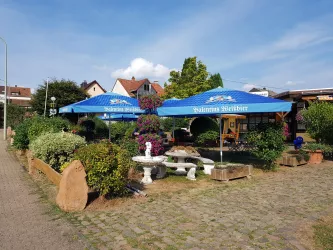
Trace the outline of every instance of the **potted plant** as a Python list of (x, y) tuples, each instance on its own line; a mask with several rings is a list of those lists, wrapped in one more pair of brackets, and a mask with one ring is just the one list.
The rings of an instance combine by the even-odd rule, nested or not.
[(309, 154), (309, 159), (308, 163), (313, 164), (319, 164), (322, 162), (324, 153), (328, 153), (332, 151), (332, 148), (329, 146), (324, 144), (318, 143), (310, 143), (306, 145), (305, 145), (304, 149), (306, 149)]

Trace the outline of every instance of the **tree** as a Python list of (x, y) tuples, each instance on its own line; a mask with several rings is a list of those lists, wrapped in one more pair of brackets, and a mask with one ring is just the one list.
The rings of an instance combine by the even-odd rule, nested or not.
[(196, 57), (191, 57), (185, 59), (181, 72), (179, 71), (170, 71), (169, 85), (165, 85), (165, 94), (163, 97), (166, 99), (174, 97), (179, 98), (186, 98), (205, 91), (215, 88), (215, 87), (223, 85), (222, 80), (219, 74), (216, 74), (209, 76), (206, 65), (199, 60), (198, 62)]
[(211, 75), (210, 80), (211, 78), (211, 84), (212, 88), (223, 87), (223, 82), (221, 77), (219, 73)]
[(333, 144), (333, 104), (326, 102), (311, 102), (307, 110), (304, 110), (300, 113), (303, 117), (307, 132), (311, 135), (310, 136), (318, 142), (328, 143), (329, 144)]
[[(53, 96), (56, 98), (56, 106), (57, 108), (65, 106), (85, 99), (87, 95), (74, 81), (62, 79), (61, 80), (53, 79), (48, 85), (48, 93), (47, 108), (47, 112), (49, 111), (51, 102), (50, 98)], [(35, 94), (33, 94), (31, 102), (32, 108), (35, 112), (36, 110), (38, 114), (43, 114), (44, 112), (45, 99), (46, 89), (46, 82), (44, 82), (44, 85), (40, 85), (37, 90)]]

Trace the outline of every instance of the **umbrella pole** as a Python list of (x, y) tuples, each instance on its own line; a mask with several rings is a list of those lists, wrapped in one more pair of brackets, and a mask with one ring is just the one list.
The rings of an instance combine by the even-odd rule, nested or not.
[(174, 136), (175, 124), (175, 117), (173, 117), (173, 138), (174, 140)]
[(109, 119), (108, 123), (109, 127), (109, 142), (111, 142), (111, 130), (110, 121), (111, 123), (110, 118), (110, 113), (109, 115)]
[(219, 115), (219, 121), (220, 137), (220, 160), (222, 165), (222, 155), (223, 157), (222, 148), (223, 144), (222, 139), (222, 115)]

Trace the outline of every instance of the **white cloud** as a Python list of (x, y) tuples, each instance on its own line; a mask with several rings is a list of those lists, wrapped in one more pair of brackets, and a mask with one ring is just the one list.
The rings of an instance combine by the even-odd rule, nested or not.
[(129, 79), (133, 76), (136, 78), (154, 78), (161, 79), (165, 80), (168, 79), (170, 71), (173, 70), (165, 66), (160, 64), (155, 64), (143, 58), (134, 58), (136, 59), (132, 60), (129, 67), (125, 68), (118, 69), (112, 72), (111, 75), (114, 78), (124, 78)]

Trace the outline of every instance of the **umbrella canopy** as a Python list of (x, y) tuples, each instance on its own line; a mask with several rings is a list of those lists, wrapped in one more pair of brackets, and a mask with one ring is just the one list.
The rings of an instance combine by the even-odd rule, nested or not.
[(106, 114), (102, 116), (99, 116), (99, 118), (105, 121), (134, 121), (138, 119), (138, 116), (133, 114), (118, 114), (110, 115)]
[(182, 100), (171, 102), (164, 102), (162, 106), (157, 109), (158, 115), (161, 116), (198, 116), (207, 115), (241, 113), (275, 112), (287, 112), (291, 110), (292, 103), (273, 98), (260, 96), (242, 91), (234, 90), (219, 87), (214, 89), (213, 89)]
[(108, 92), (103, 94), (95, 96), (91, 98), (63, 107), (59, 109), (59, 113), (110, 113), (115, 114), (119, 113), (124, 114), (140, 114), (146, 112), (140, 109), (137, 99), (110, 92)]

